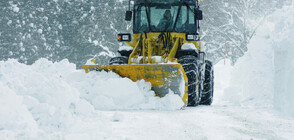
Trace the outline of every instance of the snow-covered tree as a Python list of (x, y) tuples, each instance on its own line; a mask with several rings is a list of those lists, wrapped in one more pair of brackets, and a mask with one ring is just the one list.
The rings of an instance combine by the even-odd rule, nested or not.
[[(105, 64), (111, 56), (115, 55), (120, 44), (116, 40), (116, 34), (120, 32), (127, 32), (127, 28), (133, 23), (124, 21), (124, 13), (127, 8), (127, 1), (117, 0), (100, 0), (96, 1), (90, 0), (37, 0), (5, 0), (0, 3), (0, 60), (6, 60), (9, 58), (15, 58), (24, 63), (31, 64), (39, 58), (46, 58), (53, 61), (59, 61), (65, 58), (72, 62), (76, 63), (78, 67), (85, 63), (88, 59), (96, 56), (101, 58)], [(215, 63), (225, 58), (231, 59), (233, 63), (247, 51), (247, 45), (255, 30), (264, 17), (276, 9), (288, 4), (292, 0), (257, 1), (259, 0), (225, 0), (221, 1), (203, 0), (200, 6), (204, 13), (204, 19), (201, 23), (202, 35), (202, 40), (208, 54), (208, 58), (214, 61)]]
[(229, 58), (234, 64), (239, 57), (243, 56), (247, 49), (247, 45), (254, 34), (257, 28), (263, 20), (268, 14), (273, 12), (275, 9), (280, 8), (284, 5), (291, 3), (291, 0), (279, 0), (270, 1), (248, 0), (227, 0), (219, 1), (207, 0), (203, 0), (201, 7), (204, 12), (204, 20), (201, 24), (203, 34), (202, 39), (204, 46), (206, 46), (207, 52), (209, 59), (212, 59), (215, 63), (222, 59)]

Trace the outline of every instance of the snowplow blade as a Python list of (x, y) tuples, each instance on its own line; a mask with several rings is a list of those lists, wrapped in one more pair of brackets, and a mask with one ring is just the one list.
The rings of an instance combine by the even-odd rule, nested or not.
[(182, 99), (186, 106), (187, 105), (188, 89), (188, 80), (186, 75), (183, 69), (181, 64), (152, 64), (148, 65), (103, 65), (105, 66), (97, 65), (84, 65), (83, 67), (87, 73), (90, 71), (111, 71), (116, 73), (122, 77), (126, 77), (130, 79), (135, 82), (143, 79), (147, 82), (150, 82), (152, 85), (152, 90), (155, 91), (156, 95), (160, 97), (162, 97), (169, 93), (169, 90), (171, 90), (176, 94), (181, 95)]

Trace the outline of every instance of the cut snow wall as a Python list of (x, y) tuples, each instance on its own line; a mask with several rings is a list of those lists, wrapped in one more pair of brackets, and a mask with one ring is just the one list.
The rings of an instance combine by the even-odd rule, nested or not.
[(274, 27), (272, 33), (271, 39), (273, 42), (274, 58), (273, 60), (275, 73), (274, 96), (274, 106), (279, 110), (287, 114), (294, 116), (294, 13), (294, 5), (292, 5), (276, 12), (272, 16), (271, 18), (274, 22)]
[(274, 82), (275, 80), (274, 87), (274, 106), (279, 110), (288, 114), (290, 114), (294, 116), (294, 68), (293, 63), (294, 61), (293, 56), (294, 52), (294, 48), (286, 47), (284, 47), (289, 49), (290, 50), (280, 49), (275, 49), (274, 54), (274, 67), (275, 73)]
[(294, 5), (292, 6), (286, 7), (272, 14), (257, 31), (255, 36), (253, 37), (248, 46), (248, 51), (236, 64), (232, 72), (230, 86), (224, 91), (224, 98), (230, 103), (243, 106), (263, 107), (273, 107), (282, 112), (289, 115), (294, 116), (294, 13)]

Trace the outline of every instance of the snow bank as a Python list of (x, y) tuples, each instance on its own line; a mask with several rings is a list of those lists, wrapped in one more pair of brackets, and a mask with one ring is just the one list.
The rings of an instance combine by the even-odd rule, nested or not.
[(276, 12), (267, 20), (263, 24), (257, 31), (255, 36), (253, 37), (248, 46), (248, 51), (236, 64), (233, 69), (229, 88), (227, 88), (223, 97), (231, 104), (245, 106), (272, 108), (274, 107), (287, 114), (294, 116), (294, 67), (294, 24), (294, 5), (289, 7), (286, 7), (282, 10)]
[(181, 98), (177, 95), (171, 93), (162, 98), (155, 97), (154, 93), (151, 89), (151, 84), (141, 81), (136, 83), (126, 78), (121, 78), (117, 75), (113, 73), (99, 72), (92, 72), (87, 74), (82, 70), (76, 70), (76, 66), (70, 63), (66, 60), (57, 63), (53, 63), (45, 59), (41, 59), (30, 66), (19, 63), (16, 60), (0, 61), (0, 137), (4, 139), (38, 139), (43, 137), (60, 139), (64, 136), (61, 132), (67, 131), (83, 118), (90, 118), (99, 110), (138, 110), (142, 109), (163, 110), (179, 110), (183, 104)]
[(274, 83), (275, 90), (274, 91), (274, 104), (277, 109), (287, 114), (294, 116), (294, 56), (293, 58), (294, 52), (294, 5), (292, 5), (276, 12), (272, 15), (271, 19), (273, 23), (273, 27), (271, 29), (272, 32), (271, 37), (272, 42), (274, 51), (274, 68), (275, 72)]
[(118, 50), (119, 51), (129, 51), (133, 50), (133, 47), (127, 46), (120, 46)]
[(231, 61), (228, 59), (224, 60), (223, 60), (214, 65), (214, 93), (213, 105), (221, 105), (225, 104), (226, 100), (224, 94), (225, 94), (224, 92), (226, 88), (230, 87), (231, 74), (232, 72), (233, 66), (231, 65)]
[(272, 97), (274, 88), (273, 87), (273, 77), (272, 55), (272, 51), (270, 41), (266, 39), (266, 33), (265, 35), (262, 28), (257, 32), (257, 36), (253, 38), (248, 46), (248, 52), (241, 58), (237, 62), (232, 71), (230, 87), (225, 90), (225, 94), (224, 98), (234, 105), (272, 107)]

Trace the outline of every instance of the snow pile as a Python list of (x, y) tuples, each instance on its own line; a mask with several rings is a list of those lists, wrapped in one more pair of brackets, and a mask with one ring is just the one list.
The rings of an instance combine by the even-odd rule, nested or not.
[(181, 98), (177, 95), (171, 93), (161, 99), (155, 96), (150, 84), (142, 81), (136, 83), (126, 78), (121, 78), (117, 75), (113, 73), (99, 72), (94, 72), (87, 74), (82, 70), (76, 70), (76, 66), (70, 63), (66, 60), (57, 63), (53, 63), (45, 59), (41, 59), (30, 66), (18, 63), (16, 60), (0, 61), (0, 137), (4, 139), (37, 139), (46, 136), (59, 139), (63, 135), (59, 132), (67, 131), (83, 118), (90, 118), (99, 110), (128, 110), (133, 109), (137, 110), (144, 109), (167, 110), (179, 110), (183, 104)]
[(230, 83), (231, 75), (233, 67), (230, 63), (231, 63), (229, 59), (225, 59), (227, 60), (223, 60), (218, 63), (214, 65), (214, 93), (213, 105), (220, 105), (225, 104), (226, 100), (222, 97), (224, 97), (224, 92), (226, 88), (230, 87)]
[(231, 77), (230, 87), (225, 90), (225, 94), (224, 98), (234, 105), (254, 106), (271, 107), (272, 105), (272, 97), (274, 88), (273, 87), (273, 76), (272, 55), (272, 51), (270, 41), (266, 39), (267, 34), (263, 32), (265, 29), (261, 29), (257, 32), (257, 36), (253, 38), (248, 46), (248, 52), (241, 58), (238, 61), (232, 70)]
[(127, 46), (120, 46), (118, 50), (119, 51), (129, 51), (133, 50), (133, 47)]
[(76, 87), (80, 94), (80, 97), (90, 102), (96, 109), (101, 110), (111, 110), (134, 109), (151, 109), (170, 110), (179, 109), (183, 104), (180, 97), (171, 93), (166, 96), (162, 98), (155, 97), (154, 91), (151, 90), (151, 84), (147, 83), (143, 80), (139, 81), (136, 84), (127, 78), (120, 78), (117, 74), (113, 73), (101, 72), (91, 72), (87, 75), (83, 72), (77, 71), (79, 72), (74, 72), (69, 75), (67, 80), (71, 86)]
[(290, 6), (276, 12), (267, 20), (263, 24), (257, 31), (255, 36), (253, 37), (248, 46), (248, 52), (237, 62), (232, 71), (230, 87), (225, 90), (225, 95), (222, 97), (230, 103), (235, 105), (271, 108), (274, 107), (281, 111), (294, 116), (294, 75), (294, 45), (294, 6)]

